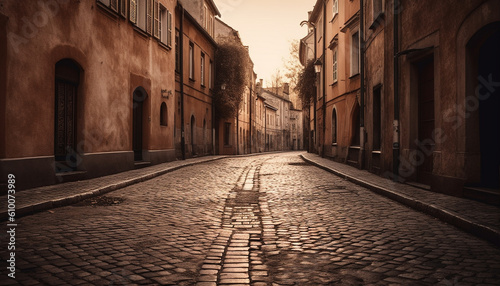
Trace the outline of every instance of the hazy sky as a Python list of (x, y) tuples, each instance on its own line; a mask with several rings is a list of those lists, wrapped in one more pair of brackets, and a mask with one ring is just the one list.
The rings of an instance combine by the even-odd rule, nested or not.
[(214, 0), (222, 15), (221, 19), (236, 30), (238, 30), (244, 44), (250, 47), (250, 55), (255, 65), (254, 69), (258, 77), (264, 79), (265, 85), (275, 71), (282, 68), (284, 59), (289, 56), (290, 41), (294, 39), (302, 39), (307, 33), (307, 26), (300, 27), (300, 22), (307, 19), (307, 12), (312, 10), (316, 0)]

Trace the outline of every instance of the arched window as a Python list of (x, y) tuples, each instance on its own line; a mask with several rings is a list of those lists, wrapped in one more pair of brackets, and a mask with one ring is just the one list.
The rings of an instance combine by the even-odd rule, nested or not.
[(163, 126), (168, 126), (168, 115), (167, 106), (165, 102), (162, 102), (160, 110), (160, 125)]
[(332, 144), (336, 144), (337, 142), (337, 113), (335, 107), (332, 112), (331, 133), (332, 131)]

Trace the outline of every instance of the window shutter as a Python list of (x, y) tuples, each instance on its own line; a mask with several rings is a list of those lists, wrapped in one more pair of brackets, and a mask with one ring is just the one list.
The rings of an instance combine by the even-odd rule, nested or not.
[(113, 11), (118, 12), (118, 0), (111, 0), (110, 3), (110, 7)]
[(160, 19), (160, 9), (159, 5), (158, 0), (154, 0), (154, 37), (158, 39), (160, 39), (160, 24), (161, 26)]
[(137, 0), (130, 0), (130, 16), (129, 18), (132, 23), (137, 24)]
[(151, 35), (153, 31), (152, 32), (153, 20), (153, 0), (147, 0), (146, 4), (147, 4), (146, 10), (147, 15), (146, 20), (146, 32)]
[(170, 46), (172, 45), (172, 15), (169, 10), (168, 12), (167, 10), (167, 45)]
[(127, 14), (127, 11), (126, 0), (120, 0), (120, 12), (121, 16), (122, 16), (126, 18)]

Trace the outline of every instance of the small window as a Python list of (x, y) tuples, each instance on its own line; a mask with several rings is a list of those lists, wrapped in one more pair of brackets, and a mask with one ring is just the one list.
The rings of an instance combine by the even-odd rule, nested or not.
[(179, 73), (180, 71), (180, 49), (179, 45), (180, 37), (180, 32), (177, 28), (175, 31), (175, 71)]
[(335, 17), (338, 13), (338, 0), (333, 0), (333, 17)]
[(194, 45), (191, 41), (189, 44), (189, 79), (194, 80), (194, 68), (195, 70), (194, 63)]
[(120, 11), (119, 10), (119, 4), (118, 0), (98, 0), (96, 1), (100, 3), (104, 6), (116, 12)]
[(338, 69), (337, 58), (337, 48), (336, 46), (333, 50), (333, 63), (332, 67), (333, 71), (332, 70), (333, 78), (333, 83), (336, 83), (338, 79), (338, 72), (337, 67)]
[(205, 55), (202, 51), (201, 56), (200, 73), (201, 74), (200, 77), (201, 85), (204, 86), (205, 86)]
[(167, 106), (165, 102), (162, 102), (160, 110), (160, 125), (163, 126), (168, 126), (168, 117)]
[(353, 76), (359, 74), (359, 73), (360, 67), (359, 69), (360, 60), (359, 39), (360, 41), (359, 35), (359, 31), (357, 31), (352, 34), (351, 39), (351, 76)]

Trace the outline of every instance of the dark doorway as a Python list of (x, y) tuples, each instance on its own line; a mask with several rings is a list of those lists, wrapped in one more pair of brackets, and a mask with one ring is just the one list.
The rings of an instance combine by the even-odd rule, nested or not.
[(360, 146), (360, 116), (359, 111), (360, 113), (360, 107), (359, 103), (356, 103), (354, 108), (352, 120), (352, 133), (353, 135), (352, 140), (350, 146)]
[(418, 145), (419, 150), (424, 153), (423, 160), (417, 168), (417, 182), (429, 185), (431, 184), (433, 169), (433, 154), (435, 147), (434, 141), (432, 140), (435, 127), (434, 102), (434, 57), (430, 56), (420, 61), (416, 65), (417, 69), (418, 81)]
[(80, 68), (75, 62), (69, 59), (65, 59), (58, 62), (55, 69), (55, 133), (54, 150), (55, 160), (59, 166), (64, 166), (64, 168), (57, 168), (57, 171), (68, 171), (75, 170), (77, 166), (76, 141), (76, 115), (77, 91), (80, 79)]
[(133, 94), (133, 141), (134, 161), (143, 161), (143, 112), (144, 112), (143, 108), (144, 102), (147, 98), (147, 94), (143, 88), (137, 88)]
[(499, 189), (500, 185), (500, 85), (500, 30), (498, 30), (490, 36), (489, 36), (480, 48), (478, 62), (478, 80), (481, 87), (481, 95), (479, 95), (479, 121), (480, 143), (481, 177), (481, 183), (482, 187)]
[(196, 155), (195, 146), (196, 146), (195, 141), (195, 118), (193, 114), (191, 117), (191, 139), (192, 155), (194, 156)]

